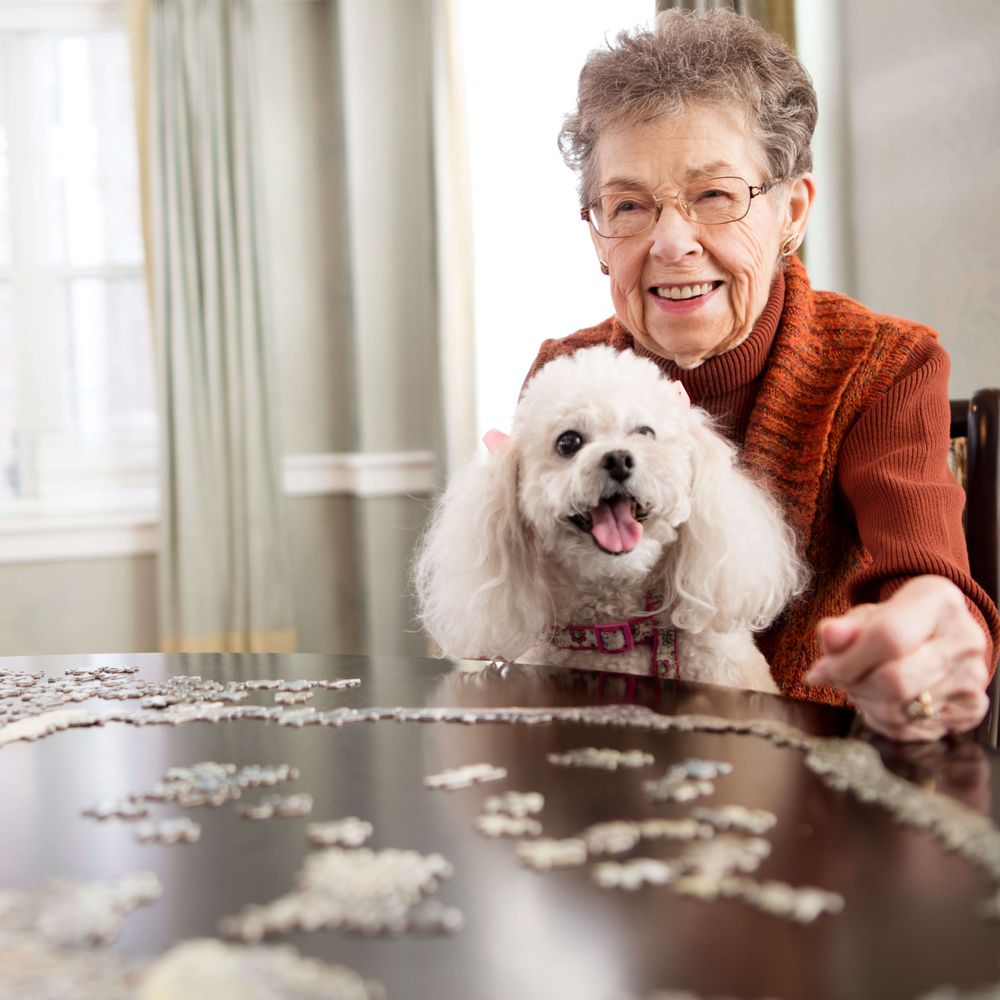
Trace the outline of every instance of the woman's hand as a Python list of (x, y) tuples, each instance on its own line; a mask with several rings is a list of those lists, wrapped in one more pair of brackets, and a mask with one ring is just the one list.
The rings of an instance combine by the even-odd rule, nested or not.
[(843, 690), (859, 710), (868, 726), (891, 739), (905, 741), (937, 740), (949, 732), (964, 732), (978, 725), (989, 707), (985, 689), (989, 675), (985, 664), (986, 636), (969, 609), (960, 590), (944, 577), (924, 576), (911, 579), (884, 603), (857, 606), (840, 618), (823, 620), (818, 628), (822, 655), (805, 677), (808, 684), (831, 683)]

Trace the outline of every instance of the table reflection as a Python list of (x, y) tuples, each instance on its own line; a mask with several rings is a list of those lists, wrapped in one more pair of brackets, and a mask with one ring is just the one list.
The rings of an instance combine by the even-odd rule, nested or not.
[[(991, 889), (991, 880), (928, 833), (903, 826), (884, 810), (829, 786), (806, 765), (805, 743), (854, 737), (874, 748), (886, 769), (932, 797), (943, 794), (982, 818), (997, 807), (995, 754), (967, 740), (900, 746), (856, 730), (852, 713), (756, 692), (581, 670), (459, 664), (402, 658), (159, 654), (133, 657), (46, 658), (46, 671), (105, 663), (136, 664), (151, 681), (181, 674), (223, 681), (360, 677), (358, 689), (316, 692), (317, 711), (382, 706), (453, 710), (450, 722), (387, 721), (297, 728), (253, 720), (136, 727), (116, 723), (0, 748), (0, 799), (5, 805), (0, 888), (31, 884), (56, 875), (95, 879), (136, 870), (153, 870), (165, 887), (161, 901), (128, 917), (115, 949), (143, 960), (192, 935), (217, 935), (220, 918), (286, 893), (308, 853), (305, 823), (355, 815), (373, 824), (372, 846), (442, 853), (456, 869), (437, 894), (465, 914), (465, 927), (455, 938), (368, 940), (330, 931), (288, 937), (300, 952), (346, 965), (385, 984), (391, 997), (461, 996), (473, 1000), (513, 997), (646, 998), (665, 988), (693, 990), (700, 996), (779, 997), (783, 1000), (912, 1000), (943, 982), (970, 986), (996, 978), (995, 929), (977, 911)], [(693, 804), (652, 802), (642, 784), (688, 758), (729, 762), (733, 769), (702, 804), (768, 810), (776, 816), (770, 854), (752, 877), (839, 892), (847, 902), (843, 912), (802, 927), (733, 899), (702, 902), (653, 885), (634, 892), (596, 886), (591, 863), (569, 870), (538, 873), (519, 863), (515, 841), (484, 837), (475, 827), (487, 796), (510, 790), (542, 792), (544, 837), (574, 837), (597, 822), (688, 816)], [(288, 792), (310, 792), (316, 803), (311, 817), (247, 824), (232, 807), (191, 811), (204, 830), (200, 843), (173, 848), (138, 845), (126, 823), (98, 824), (79, 815), (95, 801), (151, 787), (169, 766), (204, 761), (297, 766), (303, 776)], [(620, 721), (640, 715), (666, 722), (680, 716), (790, 726), (805, 735), (797, 748), (744, 732), (641, 728)], [(548, 755), (588, 746), (645, 751), (656, 761), (642, 769), (610, 771), (554, 766)], [(462, 720), (496, 708), (578, 709), (590, 706), (619, 720), (616, 724), (560, 720), (534, 725)], [(423, 787), (426, 776), (480, 761), (507, 769), (506, 780), (449, 793)], [(684, 845), (645, 839), (627, 856), (671, 859)], [(255, 691), (254, 701), (272, 705), (273, 695)]]

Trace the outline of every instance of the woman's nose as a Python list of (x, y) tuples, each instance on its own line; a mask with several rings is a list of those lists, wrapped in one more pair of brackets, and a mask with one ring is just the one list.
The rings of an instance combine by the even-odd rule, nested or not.
[(653, 241), (650, 254), (666, 262), (677, 260), (689, 254), (698, 252), (701, 248), (697, 238), (697, 225), (683, 215), (676, 201), (667, 201), (662, 206), (660, 217), (654, 225), (652, 232)]

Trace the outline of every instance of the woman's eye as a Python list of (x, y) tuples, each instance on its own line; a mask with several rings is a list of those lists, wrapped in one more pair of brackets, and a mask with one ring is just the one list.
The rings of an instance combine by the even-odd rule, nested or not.
[(729, 200), (731, 196), (730, 192), (724, 190), (714, 189), (709, 189), (698, 194), (695, 200), (698, 202), (704, 202), (710, 200)]
[(634, 429), (633, 433), (641, 434), (648, 437), (655, 439), (656, 435), (654, 430), (651, 427), (643, 425)]
[(636, 198), (622, 198), (610, 202), (608, 206), (608, 217), (615, 218), (625, 214), (631, 214), (648, 211), (649, 207), (643, 200)]
[(569, 457), (574, 454), (583, 446), (584, 442), (582, 435), (578, 432), (570, 430), (562, 433), (557, 439), (555, 445), (555, 449), (558, 454), (563, 457)]

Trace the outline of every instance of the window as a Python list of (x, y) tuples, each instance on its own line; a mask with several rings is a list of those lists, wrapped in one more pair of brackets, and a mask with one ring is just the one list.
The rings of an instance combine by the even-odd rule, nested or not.
[(139, 210), (138, 172), (128, 41), (123, 23), (105, 24), (107, 4), (102, 19), (84, 27), (58, 23), (60, 7), (54, 5), (43, 24), (20, 28), (0, 21), (0, 515), (37, 516), (155, 509), (157, 427), (153, 362)]

